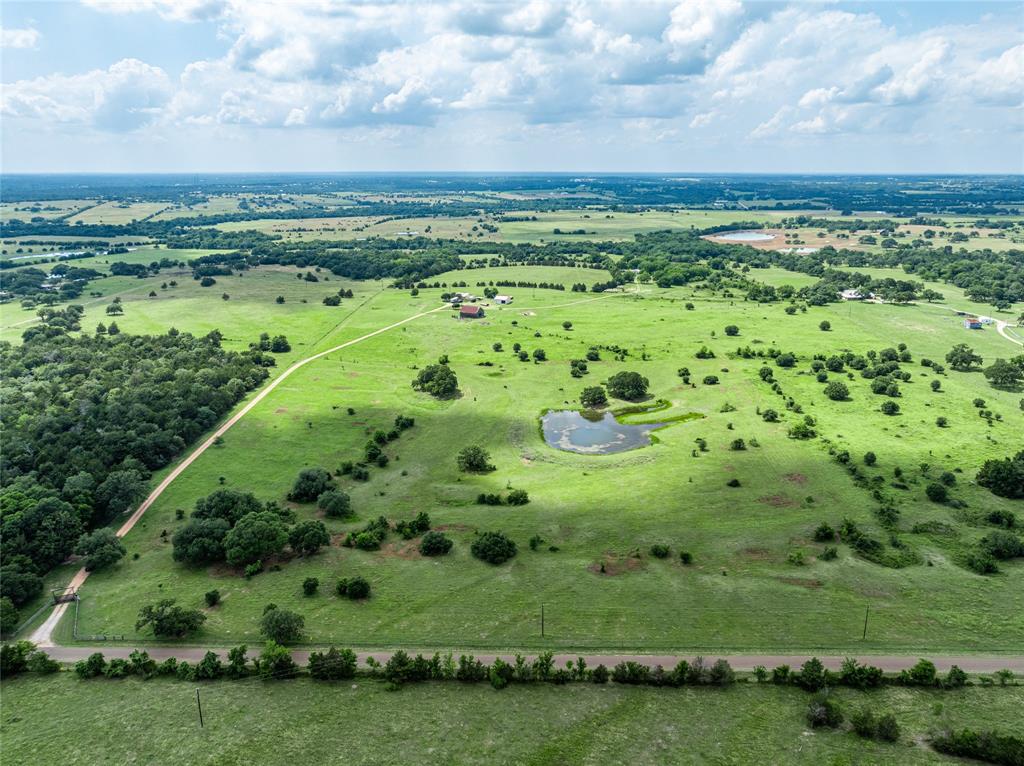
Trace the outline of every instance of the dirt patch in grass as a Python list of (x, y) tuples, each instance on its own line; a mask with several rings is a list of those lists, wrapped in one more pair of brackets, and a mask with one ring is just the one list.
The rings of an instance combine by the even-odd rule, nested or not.
[(799, 503), (779, 494), (769, 496), (765, 496), (758, 498), (759, 502), (767, 504), (773, 507), (781, 508), (782, 507), (796, 507)]
[(353, 371), (346, 373), (346, 377), (351, 378), (357, 378), (361, 376), (361, 373)]
[(275, 408), (274, 414), (284, 414), (288, 412), (288, 409), (285, 407), (280, 407), (276, 409)]
[(470, 531), (473, 529), (470, 525), (455, 523), (457, 524), (452, 524), (438, 525), (433, 527), (433, 530), (438, 531), (452, 531), (463, 532)]
[(746, 558), (751, 560), (764, 561), (769, 560), (773, 557), (768, 549), (756, 547), (749, 547), (744, 549), (740, 553)]
[(791, 473), (785, 474), (783, 478), (793, 483), (800, 485), (804, 485), (807, 481), (807, 477), (802, 473)]
[(625, 574), (643, 569), (645, 565), (644, 559), (634, 556), (626, 556), (610, 553), (606, 553), (602, 559), (587, 566), (588, 570), (596, 574), (608, 576), (615, 576)]
[(401, 540), (388, 543), (380, 548), (380, 554), (387, 558), (396, 558), (406, 560), (418, 559), (423, 558), (418, 549), (419, 543), (415, 540)]
[(784, 583), (808, 589), (818, 589), (822, 587), (823, 582), (819, 580), (810, 578), (788, 577), (778, 577), (777, 580)]

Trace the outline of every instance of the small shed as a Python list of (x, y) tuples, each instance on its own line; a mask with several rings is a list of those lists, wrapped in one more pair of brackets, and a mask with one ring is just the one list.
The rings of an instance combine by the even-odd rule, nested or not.
[(482, 307), (475, 305), (468, 305), (462, 304), (459, 313), (460, 318), (479, 318), (484, 316), (484, 311)]
[(511, 296), (503, 295), (496, 295), (494, 298), (495, 302), (499, 304), (508, 304), (512, 303), (513, 299)]
[(976, 317), (969, 317), (964, 319), (964, 327), (967, 329), (982, 329), (982, 323), (980, 319)]
[(841, 291), (840, 296), (843, 300), (863, 300), (865, 296), (857, 289), (848, 289)]

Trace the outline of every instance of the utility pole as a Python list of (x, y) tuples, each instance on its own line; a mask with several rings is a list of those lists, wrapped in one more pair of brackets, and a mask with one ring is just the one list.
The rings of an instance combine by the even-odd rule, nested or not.
[(196, 690), (196, 697), (200, 727), (204, 728), (203, 716), (202, 712), (200, 696), (200, 691), (198, 687)]
[(545, 632), (545, 608), (543, 602), (541, 605), (541, 618), (540, 622), (541, 630), (541, 635), (543, 639)]
[(868, 624), (869, 606), (865, 606), (865, 614), (863, 630), (862, 640), (866, 640), (867, 630)]

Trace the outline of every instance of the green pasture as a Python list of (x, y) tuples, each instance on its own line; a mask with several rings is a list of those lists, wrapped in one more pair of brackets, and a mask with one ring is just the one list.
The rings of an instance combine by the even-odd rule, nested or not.
[(17, 678), (3, 682), (4, 707), (1, 716), (5, 761), (22, 764), (171, 763), (238, 765), (251, 763), (255, 752), (266, 766), (304, 761), (325, 764), (517, 763), (526, 764), (679, 764), (700, 762), (742, 764), (781, 762), (792, 764), (950, 764), (962, 762), (929, 749), (927, 738), (947, 728), (1010, 731), (1024, 701), (1022, 687), (970, 688), (950, 692), (889, 688), (867, 693), (841, 689), (834, 694), (847, 719), (860, 708), (894, 714), (902, 730), (899, 741), (891, 744), (857, 737), (847, 724), (838, 730), (811, 730), (804, 721), (809, 695), (793, 688), (741, 684), (726, 690), (702, 688), (668, 689), (583, 684), (514, 686), (498, 692), (488, 686), (432, 683), (386, 692), (383, 682), (367, 679), (331, 684), (304, 679), (270, 682), (251, 680), (199, 683), (204, 727), (199, 728), (195, 685), (169, 680), (79, 680), (67, 672), (53, 676)]
[[(116, 569), (92, 575), (83, 588), (79, 630), (85, 634), (133, 634), (138, 607), (166, 596), (198, 608), (207, 589), (223, 593), (197, 640), (221, 644), (258, 640), (258, 618), (269, 601), (303, 613), (310, 641), (382, 646), (494, 647), (949, 651), (1012, 651), (1024, 642), (1024, 572), (1019, 562), (1006, 564), (998, 577), (979, 577), (960, 566), (968, 549), (988, 529), (980, 520), (989, 509), (1014, 507), (972, 483), (981, 462), (1019, 450), (1021, 392), (994, 390), (979, 373), (947, 373), (934, 393), (920, 358), (942, 359), (951, 345), (966, 339), (988, 360), (1020, 351), (992, 330), (970, 333), (942, 307), (837, 304), (787, 316), (782, 305), (755, 305), (694, 289), (631, 286), (626, 294), (507, 289), (515, 304), (487, 307), (484, 320), (458, 320), (445, 308), (308, 364), (279, 386), (172, 484), (125, 540), (130, 554)], [(326, 520), (335, 543), (313, 558), (266, 562), (268, 571), (248, 580), (226, 567), (192, 569), (172, 563), (169, 539), (197, 499), (225, 485), (282, 502), (300, 468), (359, 459), (369, 433), (389, 427), (398, 413), (413, 416), (417, 425), (386, 449), (392, 461), (363, 484), (339, 478), (359, 516), (350, 522)], [(239, 348), (263, 331), (288, 334), (294, 350), (280, 365), (438, 306), (441, 289), (423, 289), (417, 295), (355, 283), (356, 298), (330, 310), (317, 297), (346, 282), (303, 283), (289, 270), (260, 269), (204, 289), (190, 284), (178, 298), (134, 298), (118, 323), (124, 330), (152, 332), (170, 324), (199, 333), (217, 326)], [(649, 377), (652, 396), (672, 402), (664, 417), (695, 411), (706, 417), (660, 428), (654, 446), (615, 455), (587, 456), (555, 450), (541, 440), (538, 418), (545, 409), (578, 406), (579, 391), (625, 369)], [(921, 563), (896, 570), (865, 561), (840, 544), (838, 561), (822, 561), (811, 531), (824, 520), (836, 527), (847, 516), (889, 546), (889, 536), (874, 520), (875, 501), (829, 456), (820, 440), (796, 441), (785, 434), (798, 417), (757, 377), (764, 360), (733, 358), (737, 346), (774, 347), (799, 354), (799, 366), (775, 373), (785, 392), (818, 420), (818, 432), (859, 461), (868, 449), (878, 454), (877, 474), (901, 511), (900, 537)], [(812, 355), (885, 348), (905, 341), (914, 357), (896, 418), (883, 415), (866, 379), (850, 379), (851, 401), (831, 402), (808, 369)], [(394, 534), (378, 553), (340, 547), (342, 535), (379, 516), (409, 519), (422, 510), (456, 542), (451, 556), (428, 560)], [(410, 389), (416, 370), (446, 354), (461, 383), (461, 397), (441, 403)], [(469, 556), (473, 535), (501, 529), (519, 544), (518, 557), (496, 568)], [(458, 474), (454, 455), (468, 443), (488, 448), (497, 470), (484, 476)], [(956, 471), (959, 509), (927, 501), (923, 488), (943, 471)], [(365, 604), (339, 600), (332, 592), (337, 578), (358, 574), (368, 577), (375, 592)], [(569, 362), (593, 346), (628, 348), (625, 362), (605, 348), (584, 379), (571, 378)], [(476, 505), (476, 494), (526, 489), (532, 502), (520, 507)], [(541, 281), (549, 269), (495, 268), (495, 277)], [(510, 352), (514, 342), (545, 350), (549, 361), (521, 363)], [(970, 403), (977, 396), (1004, 419), (989, 426)], [(322, 581), (320, 594), (304, 598), (300, 583), (311, 575)], [(648, 553), (654, 543), (670, 545), (672, 556), (660, 561)], [(462, 271), (437, 277), (475, 284), (478, 274)], [(777, 408), (783, 422), (766, 424), (756, 410)], [(271, 297), (287, 283), (294, 292), (281, 307)], [(942, 522), (929, 535), (909, 532), (921, 522)], [(702, 344), (715, 350), (715, 360), (693, 357)], [(689, 366), (694, 387), (684, 385), (675, 372)], [(898, 465), (906, 490), (889, 486)], [(697, 437), (707, 439), (709, 451), (692, 454)], [(316, 515), (313, 506), (295, 506), (300, 519)], [(739, 325), (740, 337), (724, 337), (726, 324)], [(738, 436), (749, 444), (743, 452), (728, 448)], [(683, 549), (695, 557), (691, 567), (679, 563)], [(565, 269), (560, 278), (571, 284), (579, 270)], [(527, 544), (536, 534), (544, 540), (534, 551)], [(102, 314), (92, 306), (85, 327)], [(711, 373), (721, 385), (701, 383)]]

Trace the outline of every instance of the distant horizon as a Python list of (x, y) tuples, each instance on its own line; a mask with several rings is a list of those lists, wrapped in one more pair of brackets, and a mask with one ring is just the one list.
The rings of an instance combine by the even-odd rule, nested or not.
[(710, 178), (721, 177), (804, 177), (905, 178), (977, 178), (1024, 177), (1024, 172), (898, 172), (792, 171), (700, 171), (678, 170), (643, 171), (549, 170), (283, 170), (217, 170), (205, 169), (172, 171), (32, 171), (0, 172), (0, 178), (30, 176), (153, 176), (157, 177), (203, 175), (237, 176), (256, 175), (279, 176), (284, 175), (307, 176), (366, 176), (383, 175), (448, 176), (578, 176), (610, 177), (676, 176), (676, 180), (685, 180), (686, 176)]
[(0, 42), (2, 65), (0, 157), (6, 170), (22, 174), (101, 173), (525, 173), (745, 175), (1016, 175), (1024, 172), (1024, 2), (926, 2), (759, 0), (651, 0), (635, 5), (616, 0), (523, 0), (390, 2), (203, 0), (5, 0)]

